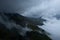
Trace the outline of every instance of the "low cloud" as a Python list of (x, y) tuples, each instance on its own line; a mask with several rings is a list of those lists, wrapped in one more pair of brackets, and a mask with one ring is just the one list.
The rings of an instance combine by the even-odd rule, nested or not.
[[(54, 40), (60, 40), (60, 19), (57, 18), (60, 18), (60, 0), (44, 0), (46, 1), (43, 0), (42, 2), (34, 6), (32, 6), (26, 10), (25, 11), (22, 15), (25, 16), (30, 17), (34, 17), (34, 18), (42, 16), (42, 18), (46, 19), (48, 21), (43, 23), (45, 24), (41, 27), (44, 29), (50, 33), (51, 33), (51, 36), (50, 37)], [(37, 1), (37, 3), (38, 3), (38, 2)]]
[[(41, 16), (43, 16), (41, 17), (47, 20), (47, 23), (46, 21), (42, 27), (44, 29), (50, 33), (52, 34), (51, 37), (53, 40), (60, 40), (60, 19), (58, 19), (58, 16), (60, 18), (60, 0), (16, 0), (18, 1), (14, 0), (9, 0), (11, 1), (7, 0), (0, 0), (0, 12), (16, 12), (22, 15), (28, 17), (32, 17), (36, 18), (37, 16), (37, 18)], [(22, 13), (23, 14), (21, 14), (21, 13)]]

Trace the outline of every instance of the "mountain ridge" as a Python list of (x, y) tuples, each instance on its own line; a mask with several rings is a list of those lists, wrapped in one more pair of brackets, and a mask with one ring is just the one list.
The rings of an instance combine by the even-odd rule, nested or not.
[[(43, 29), (38, 27), (37, 25), (38, 25), (42, 26), (43, 24), (43, 20), (41, 23), (37, 23), (40, 21), (36, 21), (37, 19), (33, 18), (35, 19), (31, 18), (25, 17), (17, 13), (0, 13), (0, 36), (1, 34), (0, 39), (2, 40), (38, 40), (36, 39), (41, 40), (46, 40), (44, 39), (48, 40), (52, 40), (45, 34), (45, 30), (43, 30)], [(37, 39), (34, 38), (38, 37), (37, 38)], [(43, 36), (38, 36), (41, 35)], [(40, 20), (42, 20), (41, 18)], [(35, 25), (35, 23), (36, 23), (36, 24)], [(31, 39), (31, 37), (32, 37), (32, 38)], [(12, 38), (13, 38), (14, 39), (12, 39)], [(35, 20), (35, 21), (34, 21), (34, 20)]]

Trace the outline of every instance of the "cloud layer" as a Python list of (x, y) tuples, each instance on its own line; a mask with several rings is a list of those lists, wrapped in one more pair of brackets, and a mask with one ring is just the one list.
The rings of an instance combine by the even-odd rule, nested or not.
[(39, 17), (41, 15), (45, 17), (49, 16), (50, 17), (55, 16), (55, 15), (60, 13), (58, 13), (60, 9), (60, 3), (59, 5), (60, 1), (60, 0), (45, 0), (44, 2), (44, 0), (40, 3), (36, 2), (39, 4), (32, 6), (31, 6), (27, 9), (25, 10), (24, 14), (21, 14), (25, 16), (36, 17), (34, 16)]
[[(41, 17), (47, 20), (48, 21), (43, 24), (46, 24), (41, 27), (43, 28), (47, 31), (52, 34), (51, 37), (53, 40), (60, 40), (60, 19), (58, 19), (58, 16), (60, 18), (60, 0), (0, 0), (0, 12), (16, 12), (22, 15), (28, 17), (33, 17), (37, 18), (41, 16), (43, 16)], [(22, 13), (23, 14), (21, 14), (21, 13)]]
[(46, 1), (43, 0), (42, 2), (34, 6), (32, 6), (26, 10), (25, 10), (24, 14), (21, 14), (28, 17), (36, 17), (34, 18), (42, 16), (43, 18), (47, 20), (48, 21), (43, 23), (46, 24), (42, 26), (42, 28), (49, 32), (50, 34), (51, 32), (51, 36), (50, 37), (54, 40), (60, 40), (60, 19), (57, 18), (60, 18), (60, 0), (44, 0)]

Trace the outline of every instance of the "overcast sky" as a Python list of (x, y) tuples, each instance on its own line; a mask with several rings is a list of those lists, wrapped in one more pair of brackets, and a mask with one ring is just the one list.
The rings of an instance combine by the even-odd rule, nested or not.
[[(47, 31), (52, 34), (51, 37), (53, 40), (60, 40), (60, 0), (0, 0), (0, 12), (16, 12), (24, 16), (29, 17), (36, 17), (34, 18), (38, 17), (37, 18), (41, 16), (45, 19), (47, 20), (47, 23), (46, 21), (42, 27)], [(59, 18), (59, 19), (58, 20), (58, 18)]]
[[(0, 0), (0, 11), (3, 12), (1, 11), (8, 12), (20, 12), (18, 13), (23, 12), (26, 10), (26, 9), (36, 5), (40, 3), (42, 1), (40, 0)], [(37, 4), (37, 2), (38, 2), (38, 3)]]

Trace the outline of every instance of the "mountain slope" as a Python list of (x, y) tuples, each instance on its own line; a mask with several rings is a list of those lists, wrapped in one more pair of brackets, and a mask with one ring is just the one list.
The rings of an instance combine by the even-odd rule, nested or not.
[[(42, 29), (37, 26), (37, 25), (41, 25), (42, 27), (43, 23), (43, 20), (40, 24), (39, 20), (38, 22), (37, 19), (34, 18), (34, 19), (26, 17), (23, 16), (17, 13), (0, 13), (0, 39), (3, 40), (34, 40), (40, 39), (38, 40), (43, 40), (44, 37), (44, 40), (51, 40), (47, 35), (45, 30)], [(39, 19), (42, 20), (44, 19)], [(43, 36), (38, 36), (41, 35)], [(34, 20), (35, 20), (35, 21), (34, 22)], [(31, 39), (31, 37), (32, 37), (32, 38)], [(36, 39), (35, 38), (36, 36)]]

